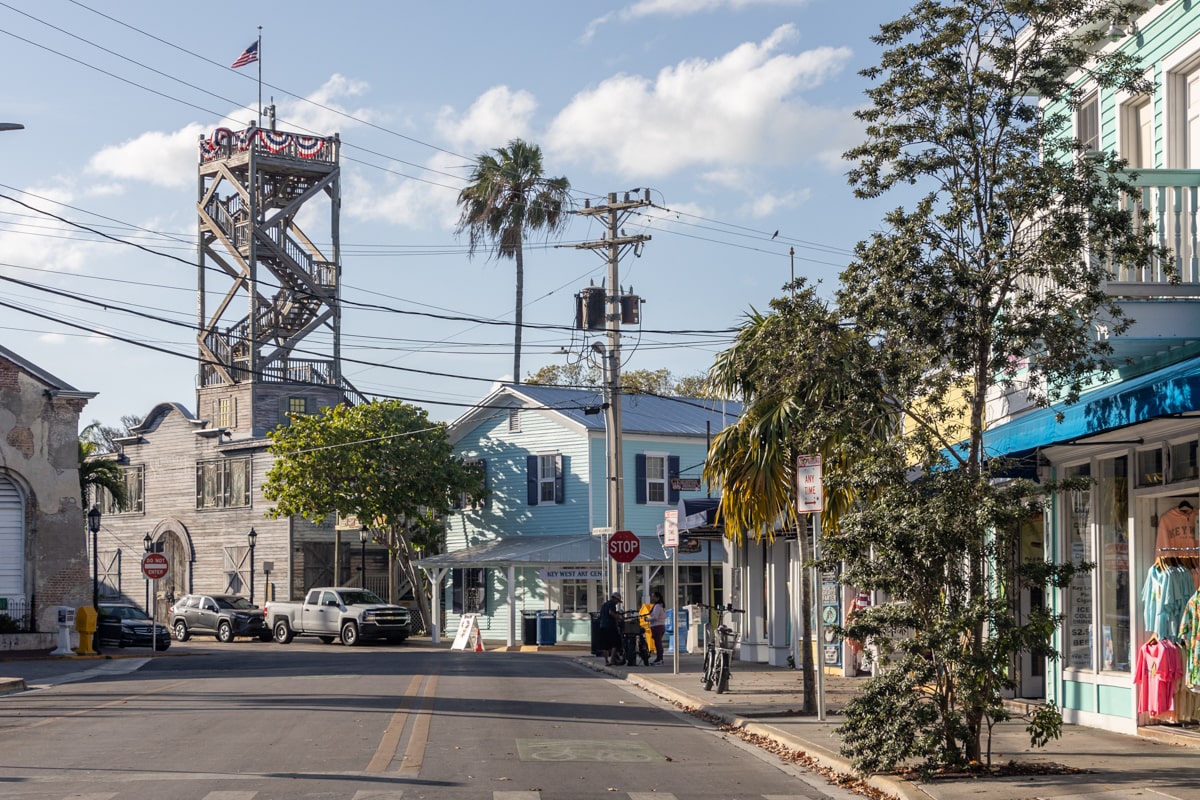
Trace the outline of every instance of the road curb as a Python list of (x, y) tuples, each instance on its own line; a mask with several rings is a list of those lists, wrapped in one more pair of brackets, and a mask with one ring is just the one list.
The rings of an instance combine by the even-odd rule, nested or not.
[(642, 690), (687, 709), (697, 711), (750, 734), (763, 737), (791, 750), (801, 752), (822, 768), (855, 781), (863, 781), (878, 790), (903, 800), (930, 800), (930, 796), (913, 783), (886, 776), (859, 777), (855, 772), (850, 761), (820, 746), (756, 720), (726, 713), (704, 703), (688, 693), (680, 691), (638, 673), (630, 672), (623, 676), (610, 668), (577, 658), (578, 663), (592, 670), (620, 678)]
[(27, 687), (23, 679), (17, 678), (0, 678), (0, 695), (4, 694), (8, 694), (25, 691)]

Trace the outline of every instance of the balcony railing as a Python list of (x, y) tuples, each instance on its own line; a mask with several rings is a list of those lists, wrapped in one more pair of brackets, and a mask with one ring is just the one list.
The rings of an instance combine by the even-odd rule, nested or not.
[(253, 150), (256, 155), (273, 158), (285, 158), (304, 163), (321, 163), (336, 164), (338, 159), (339, 137), (323, 137), (251, 127), (240, 131), (233, 131), (227, 128), (216, 128), (208, 138), (201, 138), (199, 145), (201, 164), (230, 157)]
[(1125, 198), (1124, 207), (1131, 212), (1146, 210), (1154, 227), (1156, 243), (1169, 250), (1174, 259), (1178, 280), (1178, 285), (1171, 284), (1167, 273), (1168, 262), (1158, 257), (1141, 267), (1120, 269), (1109, 283), (1108, 292), (1117, 297), (1200, 297), (1200, 170), (1161, 169), (1157, 170), (1138, 170), (1134, 183), (1138, 188), (1138, 193)]

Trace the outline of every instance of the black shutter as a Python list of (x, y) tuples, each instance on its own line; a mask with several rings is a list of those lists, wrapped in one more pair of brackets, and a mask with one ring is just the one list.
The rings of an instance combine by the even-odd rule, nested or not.
[(680, 457), (676, 456), (667, 456), (667, 497), (669, 505), (677, 505), (679, 501), (679, 491), (672, 486), (671, 479), (679, 477), (680, 463)]
[(564, 480), (564, 456), (560, 454), (555, 456), (555, 504), (561, 504), (565, 501)]
[(647, 504), (647, 467), (645, 454), (636, 454), (635, 459), (635, 500), (636, 504)]
[(531, 455), (527, 457), (527, 502), (529, 506), (537, 506), (539, 501), (538, 468), (538, 456)]
[(461, 569), (451, 569), (451, 576), (452, 602), (452, 609), (453, 613), (463, 613), (463, 599), (464, 571)]

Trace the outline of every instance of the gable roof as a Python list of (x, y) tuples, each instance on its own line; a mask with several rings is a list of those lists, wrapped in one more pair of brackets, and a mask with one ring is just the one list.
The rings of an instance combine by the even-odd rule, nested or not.
[[(620, 397), (622, 430), (626, 434), (642, 434), (703, 437), (710, 431), (716, 433), (735, 421), (743, 409), (740, 402), (702, 398), (669, 397), (649, 394), (625, 394)], [(475, 425), (481, 417), (493, 413), (497, 407), (530, 408), (559, 416), (577, 427), (589, 431), (604, 432), (606, 415), (602, 413), (603, 391), (599, 388), (572, 388), (526, 384), (504, 384), (449, 426), (452, 441)]]
[(19, 368), (52, 390), (62, 393), (89, 399), (96, 396), (97, 392), (81, 392), (71, 385), (15, 353), (2, 345), (0, 345), (0, 356), (13, 363)]

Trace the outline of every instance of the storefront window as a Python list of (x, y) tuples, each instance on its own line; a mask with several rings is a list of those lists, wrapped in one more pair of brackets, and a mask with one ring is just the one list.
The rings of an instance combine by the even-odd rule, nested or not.
[(1131, 665), (1129, 557), (1128, 532), (1128, 494), (1126, 456), (1100, 461), (1097, 489), (1098, 513), (1097, 522), (1100, 536), (1101, 556), (1098, 566), (1101, 586), (1101, 640), (1102, 652), (1101, 669), (1128, 673)]
[(1170, 450), (1171, 464), (1171, 481), (1177, 481), (1194, 479), (1198, 476), (1197, 467), (1197, 440), (1192, 440), (1171, 445)]
[[(1088, 573), (1076, 573), (1067, 591), (1067, 634), (1066, 651), (1067, 663), (1071, 668), (1090, 669), (1094, 667), (1092, 653), (1093, 639), (1092, 576)], [(1064, 508), (1063, 519), (1067, 520), (1066, 530), (1067, 558), (1073, 564), (1089, 563), (1093, 561), (1090, 526), (1091, 494), (1090, 487), (1064, 492)], [(1088, 476), (1090, 472), (1087, 466), (1072, 469), (1068, 474), (1072, 477)]]
[(1160, 485), (1164, 482), (1163, 469), (1163, 452), (1161, 448), (1157, 447), (1152, 449), (1137, 452), (1138, 467), (1137, 480), (1137, 486), (1147, 486)]

